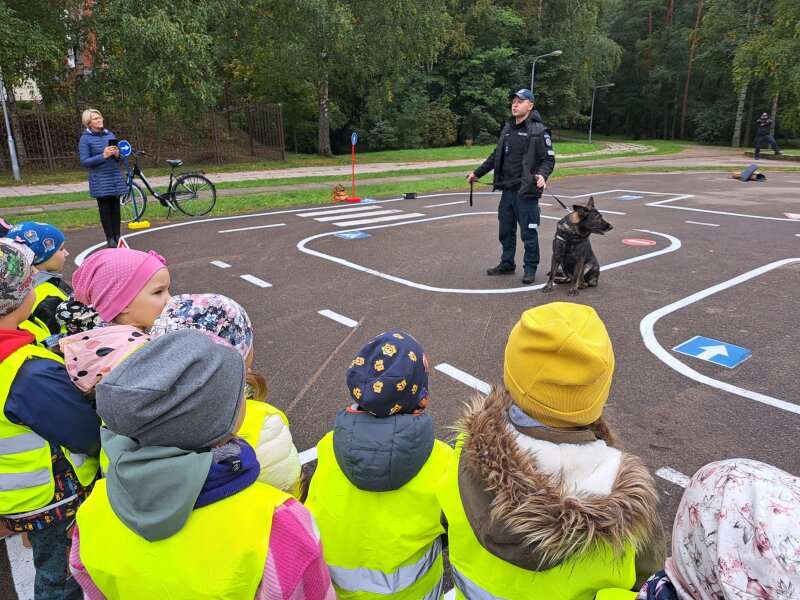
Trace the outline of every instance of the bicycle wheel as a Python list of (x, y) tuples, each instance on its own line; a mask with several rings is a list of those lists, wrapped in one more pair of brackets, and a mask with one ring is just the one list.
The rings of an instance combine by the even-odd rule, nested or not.
[(133, 193), (131, 193), (131, 188), (129, 187), (128, 193), (120, 197), (120, 208), (121, 222), (126, 223), (141, 219), (146, 209), (146, 203), (147, 199), (145, 193), (139, 184), (132, 182), (132, 187)]
[(188, 173), (177, 178), (171, 190), (171, 200), (180, 211), (190, 216), (203, 216), (212, 210), (216, 201), (216, 189), (213, 183), (203, 175), (192, 173)]

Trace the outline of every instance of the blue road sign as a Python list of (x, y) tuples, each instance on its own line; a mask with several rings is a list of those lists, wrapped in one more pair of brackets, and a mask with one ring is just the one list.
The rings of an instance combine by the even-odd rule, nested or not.
[(340, 238), (349, 240), (362, 238), (371, 237), (371, 234), (368, 234), (361, 231), (350, 231), (348, 232), (344, 232), (336, 233), (335, 236)]
[(695, 337), (673, 348), (674, 351), (732, 369), (752, 356), (752, 352), (748, 349), (720, 341), (700, 336)]
[(379, 201), (377, 199), (367, 198), (362, 198), (360, 202), (362, 204), (364, 204), (375, 203)]
[(635, 195), (621, 195), (623, 196), (618, 196), (614, 199), (626, 201), (641, 199), (643, 196)]
[(356, 145), (358, 140), (358, 137), (356, 132), (353, 132), (351, 136), (351, 143), (352, 145)]
[(132, 150), (131, 144), (127, 140), (119, 141), (117, 145), (121, 156), (126, 157), (130, 155)]

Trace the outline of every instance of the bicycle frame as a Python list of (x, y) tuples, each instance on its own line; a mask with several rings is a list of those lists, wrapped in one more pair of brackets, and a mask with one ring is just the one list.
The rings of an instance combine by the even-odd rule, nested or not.
[(154, 190), (144, 173), (142, 171), (139, 165), (139, 155), (134, 155), (134, 163), (133, 170), (131, 174), (131, 181), (138, 176), (139, 178), (144, 184), (149, 192), (157, 199), (163, 203), (166, 203), (170, 209), (174, 209), (171, 197), (174, 196), (174, 192), (170, 192), (174, 179), (175, 179), (174, 174), (175, 166), (171, 169), (169, 182), (167, 186), (167, 193), (161, 194), (155, 190)]

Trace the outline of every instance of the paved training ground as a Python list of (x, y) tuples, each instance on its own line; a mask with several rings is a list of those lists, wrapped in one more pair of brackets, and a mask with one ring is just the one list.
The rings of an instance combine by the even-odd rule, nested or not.
[[(800, 471), (800, 391), (796, 354), (800, 341), (796, 296), (800, 285), (800, 221), (783, 214), (800, 213), (800, 173), (769, 173), (767, 183), (741, 183), (726, 173), (585, 176), (555, 180), (551, 188), (566, 204), (584, 203), (590, 195), (614, 229), (604, 237), (593, 236), (593, 247), (603, 267), (598, 287), (582, 291), (576, 300), (568, 297), (566, 284), (542, 295), (556, 221), (566, 213), (547, 193), (542, 200), (541, 262), (535, 285), (522, 287), (522, 247), (520, 242), (515, 276), (487, 277), (484, 270), (498, 262), (496, 209), (500, 194), (477, 193), (471, 208), (466, 194), (432, 194), (412, 200), (395, 199), (359, 205), (339, 204), (180, 223), (125, 236), (132, 248), (160, 251), (168, 260), (174, 293), (215, 292), (232, 296), (248, 310), (256, 330), (254, 369), (267, 375), (271, 402), (287, 412), (297, 448), (312, 460), (314, 444), (331, 428), (335, 413), (350, 401), (344, 381), (348, 365), (362, 344), (390, 327), (408, 330), (423, 344), (431, 364), (431, 412), (442, 439), (452, 439), (447, 429), (474, 394), (502, 381), (502, 359), (507, 334), (525, 309), (550, 301), (576, 301), (594, 306), (605, 322), (615, 346), (617, 369), (605, 414), (631, 452), (641, 455), (656, 477), (663, 499), (661, 515), (669, 531), (686, 478), (707, 462), (737, 456), (762, 460), (796, 474)], [(102, 237), (99, 227), (69, 233), (67, 245), (75, 258)], [(12, 550), (18, 587), (31, 579), (16, 550)], [(731, 345), (744, 348), (752, 355), (732, 368), (711, 361), (734, 364), (737, 355)], [(699, 335), (710, 339), (689, 344), (691, 356), (671, 350)], [(622, 243), (632, 239), (651, 240), (653, 245)]]

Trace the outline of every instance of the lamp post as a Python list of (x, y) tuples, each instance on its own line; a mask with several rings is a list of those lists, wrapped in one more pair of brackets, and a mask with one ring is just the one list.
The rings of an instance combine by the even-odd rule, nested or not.
[(592, 97), (590, 118), (589, 129), (589, 137), (588, 141), (591, 142), (592, 130), (593, 116), (595, 96), (596, 90), (602, 88), (607, 88), (612, 87), (616, 84), (612, 83), (605, 84), (599, 85), (594, 87)]
[(531, 79), (531, 84), (530, 88), (533, 93), (534, 83), (535, 65), (537, 60), (541, 58), (550, 57), (559, 57), (564, 53), (560, 50), (556, 50), (549, 53), (538, 56), (534, 58), (532, 66)]
[(0, 72), (0, 100), (2, 100), (2, 107), (6, 131), (7, 131), (7, 140), (13, 176), (14, 180), (19, 181), (21, 180), (19, 165), (18, 163), (15, 146), (10, 127), (7, 112), (2, 74)]

